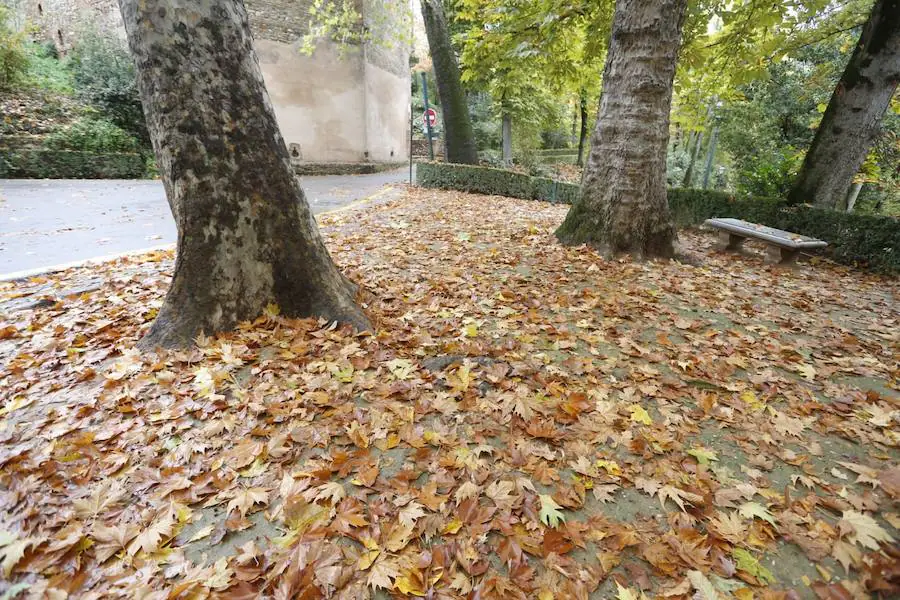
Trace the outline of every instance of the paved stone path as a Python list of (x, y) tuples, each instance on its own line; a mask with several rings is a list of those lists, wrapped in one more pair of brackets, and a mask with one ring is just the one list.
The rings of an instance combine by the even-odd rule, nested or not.
[[(176, 228), (160, 181), (126, 180), (0, 180), (0, 275), (51, 266), (167, 244), (176, 241)], [(341, 207), (375, 194), (386, 185), (407, 181), (408, 172), (405, 168), (376, 174), (362, 175), (302, 177), (302, 184), (314, 214)]]

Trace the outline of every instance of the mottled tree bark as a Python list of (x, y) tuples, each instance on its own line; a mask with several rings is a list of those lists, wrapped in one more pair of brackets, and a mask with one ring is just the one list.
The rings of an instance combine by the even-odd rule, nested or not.
[(474, 133), (465, 93), (461, 83), (459, 67), (454, 50), (451, 44), (448, 26), (440, 0), (421, 0), (421, 4), (425, 27), (437, 83), (444, 123), (445, 160), (450, 163), (469, 164), (478, 164), (478, 156)]
[(189, 346), (197, 335), (229, 330), (242, 321), (258, 317), (271, 302), (288, 316), (320, 316), (367, 328), (369, 322), (354, 300), (351, 288), (331, 260), (295, 175), (291, 170), (288, 152), (280, 133), (253, 48), (247, 14), (242, 0), (196, 0), (188, 3), (169, 0), (120, 0), (120, 7), (137, 69), (139, 90), (165, 190), (179, 232), (173, 281), (158, 315), (142, 344), (145, 348)]
[(859, 41), (831, 98), (795, 183), (789, 194), (789, 201), (793, 203), (809, 203), (833, 209), (845, 199), (853, 179), (862, 164), (880, 127), (881, 121), (900, 80), (900, 0), (877, 0), (863, 29)]
[(588, 126), (587, 122), (588, 118), (587, 101), (587, 96), (586, 91), (582, 89), (580, 96), (580, 105), (579, 109), (580, 113), (580, 129), (576, 164), (579, 166), (584, 166), (584, 152), (586, 147), (588, 132)]
[(629, 254), (637, 258), (672, 257), (675, 233), (666, 199), (666, 156), (672, 88), (687, 0), (617, 0), (608, 54), (604, 72), (600, 110), (582, 183), (582, 193), (555, 234), (565, 244), (589, 244), (608, 254)]

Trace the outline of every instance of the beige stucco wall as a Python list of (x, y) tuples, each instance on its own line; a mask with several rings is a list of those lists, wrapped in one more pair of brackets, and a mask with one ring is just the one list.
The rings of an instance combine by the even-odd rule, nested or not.
[[(299, 148), (299, 160), (306, 162), (399, 162), (408, 159), (410, 87), (407, 51), (374, 41), (365, 48), (349, 48), (340, 57), (334, 44), (322, 41), (310, 57), (299, 52), (299, 40), (307, 28), (310, 0), (246, 0), (259, 61), (284, 139), (289, 147)], [(124, 29), (116, 0), (15, 0), (15, 9), (64, 51), (71, 47), (86, 24), (124, 36)], [(358, 9), (372, 13), (383, 10), (384, 2), (401, 2), (405, 0), (368, 0), (366, 8), (357, 0)], [(382, 18), (373, 29), (377, 35), (389, 36), (391, 24)]]
[(410, 81), (408, 72), (402, 77), (367, 62), (365, 68), (366, 128), (368, 143), (369, 160), (375, 162), (387, 162), (406, 161), (408, 156), (410, 117)]
[(364, 162), (367, 147), (365, 81), (365, 69), (360, 51), (346, 52), (342, 58), (331, 44), (321, 42), (312, 56), (304, 56), (294, 45), (266, 40), (256, 40), (255, 45), (266, 84), (284, 139), (288, 145), (299, 144), (300, 156), (294, 158), (311, 162)]

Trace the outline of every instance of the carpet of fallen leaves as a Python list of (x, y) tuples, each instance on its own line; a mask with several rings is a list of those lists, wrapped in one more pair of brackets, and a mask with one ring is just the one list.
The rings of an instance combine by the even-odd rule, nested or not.
[(195, 350), (142, 355), (132, 348), (160, 306), (172, 267), (172, 253), (158, 253), (0, 287), (0, 598), (309, 598), (328, 597), (724, 599), (895, 597), (900, 589), (898, 426), (898, 283), (820, 262), (789, 270), (764, 265), (759, 252), (744, 256), (718, 254), (709, 233), (683, 232), (681, 242), (697, 264), (607, 262), (589, 249), (560, 247), (551, 235), (566, 207), (500, 198), (411, 189), (391, 201), (320, 218), (337, 263), (363, 286), (362, 298), (377, 330), (361, 335), (314, 320), (286, 320), (275, 308), (233, 334), (202, 340)]

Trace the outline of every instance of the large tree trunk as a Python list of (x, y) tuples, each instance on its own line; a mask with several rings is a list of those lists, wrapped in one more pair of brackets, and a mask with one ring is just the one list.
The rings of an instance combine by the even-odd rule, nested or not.
[(587, 96), (586, 91), (582, 88), (580, 98), (580, 130), (576, 166), (584, 166), (584, 152), (586, 147), (588, 131), (587, 118), (588, 120), (587, 101)]
[(617, 0), (608, 54), (604, 74), (600, 110), (583, 179), (581, 196), (572, 207), (556, 233), (561, 242), (568, 244), (589, 244), (608, 254), (627, 253), (637, 258), (672, 257), (675, 232), (667, 205), (666, 188), (666, 156), (672, 88), (687, 0)]
[(847, 66), (831, 98), (796, 181), (789, 194), (791, 203), (810, 203), (827, 208), (834, 208), (846, 197), (853, 178), (862, 164), (880, 127), (881, 121), (900, 80), (900, 0), (877, 0), (863, 29), (859, 40)]
[(450, 41), (449, 30), (440, 0), (421, 0), (422, 11), (440, 99), (444, 122), (445, 160), (451, 163), (478, 164), (477, 147), (465, 94), (460, 78), (460, 73), (455, 53)]
[(145, 347), (190, 345), (197, 334), (229, 330), (242, 321), (258, 317), (270, 303), (277, 305), (288, 316), (320, 316), (367, 328), (369, 322), (354, 301), (351, 286), (334, 265), (324, 245), (299, 183), (291, 170), (288, 152), (281, 137), (251, 42), (247, 13), (242, 0), (197, 0), (186, 4), (167, 0), (120, 0), (120, 7), (137, 69), (139, 90), (164, 186), (179, 231), (174, 279), (156, 319), (141, 345)]

